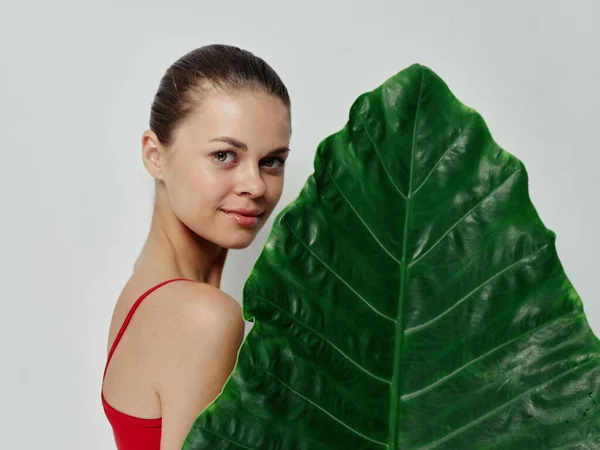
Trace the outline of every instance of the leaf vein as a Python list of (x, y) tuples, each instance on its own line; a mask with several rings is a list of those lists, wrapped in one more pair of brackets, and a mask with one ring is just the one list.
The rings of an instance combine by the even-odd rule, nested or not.
[(288, 312), (273, 302), (261, 296), (255, 295), (254, 297), (259, 298), (267, 302), (280, 311), (285, 314), (297, 324), (305, 328), (322, 339), (323, 341), (327, 343), (337, 351), (341, 355), (350, 362), (373, 378), (377, 379), (389, 385), (391, 381), (381, 377), (374, 374), (347, 355), (339, 348), (333, 343), (326, 338), (326, 337), (316, 330), (315, 330), (299, 320), (293, 315)]
[(596, 436), (594, 440), (590, 440), (592, 439), (591, 437), (586, 439), (581, 440), (560, 446), (561, 447), (556, 447), (550, 450), (562, 450), (572, 448), (572, 446), (585, 443), (592, 443), (596, 444), (598, 441), (596, 438), (599, 436)]
[(501, 188), (514, 176), (522, 170), (518, 170), (514, 172), (488, 194), (479, 202), (468, 211), (443, 234), (432, 246), (416, 259), (409, 264), (409, 268), (415, 264), (436, 248), (439, 243), (456, 227), (460, 224), (475, 210), (483, 203), (490, 198)]
[(507, 406), (531, 392), (545, 387), (558, 379), (587, 365), (591, 362), (598, 361), (598, 356), (591, 358), (585, 362), (560, 374), (541, 384), (527, 390), (518, 395), (514, 398), (493, 409), (467, 424), (457, 429), (445, 436), (432, 442), (421, 448), (418, 450), (428, 450), (456, 436), (471, 427), (482, 421), (488, 417), (493, 415)]
[(339, 186), (335, 181), (331, 173), (328, 170), (328, 174), (337, 190), (342, 196), (346, 202), (350, 207), (371, 235), (383, 250), (395, 261), (399, 264), (401, 264), (400, 260), (399, 260), (391, 253), (387, 249), (377, 237), (374, 233), (369, 227), (366, 222), (359, 214), (343, 192)]
[(222, 439), (239, 447), (242, 448), (249, 450), (260, 450), (253, 447), (249, 447), (239, 443), (231, 440), (207, 428), (200, 426), (198, 426), (198, 428), (206, 431)]
[(363, 297), (345, 280), (341, 277), (329, 266), (315, 253), (310, 248), (307, 244), (302, 241), (290, 227), (289, 231), (296, 238), (298, 242), (302, 245), (326, 268), (354, 293), (359, 298), (376, 313), (381, 316), (395, 323), (397, 322), (395, 318), (384, 313), (380, 311)]
[(438, 320), (442, 317), (446, 315), (467, 299), (478, 290), (485, 286), (494, 279), (503, 273), (522, 262), (527, 258), (548, 247), (551, 244), (546, 244), (541, 247), (531, 252), (509, 265), (486, 280), (467, 294), (457, 301), (451, 306), (435, 317), (419, 325), (406, 329), (404, 334), (408, 335), (420, 330), (425, 327)]
[(310, 399), (294, 389), (279, 378), (267, 370), (260, 366), (255, 365), (251, 363), (252, 366), (257, 368), (263, 371), (270, 376), (276, 380), (281, 384), (287, 388), (296, 395), (305, 400), (312, 405), (330, 417), (343, 426), (366, 440), (385, 446), (385, 443), (376, 440), (368, 436), (353, 428), (349, 425), (345, 423), (341, 420)]
[(440, 158), (431, 170), (421, 183), (410, 195), (413, 196), (423, 187), (428, 179), (435, 171), (437, 167), (443, 160), (450, 151), (455, 148), (459, 140), (464, 134), (468, 128), (466, 127), (461, 129), (459, 133)]
[(388, 449), (395, 450), (398, 446), (399, 434), (398, 432), (400, 424), (404, 420), (403, 416), (400, 388), (402, 384), (403, 371), (401, 366), (404, 350), (404, 307), (406, 283), (409, 268), (406, 263), (407, 253), (408, 234), (410, 218), (412, 193), (411, 191), (413, 176), (419, 114), (422, 97), (425, 74), (425, 68), (422, 68), (414, 121), (413, 130), (409, 172), (408, 195), (404, 220), (404, 225), (402, 231), (402, 263), (400, 267), (400, 291), (398, 299), (398, 314), (394, 339), (394, 349), (393, 372), (391, 391), (389, 421), (390, 423), (388, 441)]
[(400, 189), (394, 181), (387, 169), (384, 163), (372, 137), (369, 131), (365, 121), (361, 114), (357, 114), (361, 121), (364, 129), (373, 147), (373, 148), (379, 159), (382, 167), (389, 180), (399, 194), (405, 199), (407, 199), (406, 195), (402, 193)]
[(453, 376), (473, 364), (483, 359), (498, 350), (536, 332), (553, 323), (563, 319), (573, 319), (582, 316), (584, 313), (580, 310), (575, 310), (570, 313), (561, 315), (536, 326), (533, 328), (489, 350), (483, 354), (471, 360), (465, 364), (431, 384), (425, 387), (402, 396), (403, 400), (411, 399), (423, 394), (439, 384), (446, 381)]

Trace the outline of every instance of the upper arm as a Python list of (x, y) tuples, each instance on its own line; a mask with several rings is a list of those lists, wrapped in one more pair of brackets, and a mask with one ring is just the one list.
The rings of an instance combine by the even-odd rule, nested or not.
[(237, 354), (244, 337), (244, 323), (239, 304), (228, 295), (217, 289), (212, 289), (196, 301), (183, 301), (180, 309), (168, 329), (167, 335), (168, 341), (164, 346), (161, 357), (162, 361), (156, 388), (160, 398), (162, 419), (161, 450), (180, 450), (184, 440), (194, 421), (204, 408), (210, 404), (221, 391), (225, 382), (231, 373), (235, 365)]

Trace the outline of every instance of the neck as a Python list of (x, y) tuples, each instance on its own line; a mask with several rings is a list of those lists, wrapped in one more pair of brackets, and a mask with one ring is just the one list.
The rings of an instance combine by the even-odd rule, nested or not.
[(227, 253), (227, 249), (205, 239), (194, 233), (177, 218), (166, 201), (157, 194), (157, 199), (154, 210), (149, 234), (139, 257), (134, 266), (134, 271), (142, 267), (161, 272), (172, 273), (174, 277), (186, 278), (220, 287), (221, 276)]

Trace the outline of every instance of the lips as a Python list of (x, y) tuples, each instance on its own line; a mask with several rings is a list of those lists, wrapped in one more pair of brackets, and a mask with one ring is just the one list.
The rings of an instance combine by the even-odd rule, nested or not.
[(227, 210), (223, 209), (223, 212), (236, 214), (242, 216), (255, 217), (260, 215), (264, 213), (264, 211), (256, 210), (245, 209), (241, 209)]
[(261, 215), (262, 217), (262, 213), (259, 214), (259, 216), (254, 216), (239, 214), (234, 212), (230, 212), (222, 210), (222, 212), (233, 220), (236, 224), (246, 227), (251, 227), (255, 226), (258, 222)]

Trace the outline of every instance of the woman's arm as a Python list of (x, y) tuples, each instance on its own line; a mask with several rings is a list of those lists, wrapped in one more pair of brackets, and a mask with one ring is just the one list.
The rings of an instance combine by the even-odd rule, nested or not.
[(170, 318), (164, 338), (168, 340), (161, 350), (164, 363), (158, 371), (159, 375), (156, 388), (161, 401), (162, 421), (161, 450), (180, 450), (184, 440), (194, 421), (201, 412), (221, 391), (225, 382), (234, 368), (238, 351), (244, 337), (244, 325), (239, 304), (232, 298), (218, 289), (208, 285), (203, 284), (193, 291), (198, 298), (182, 299), (181, 306)]

